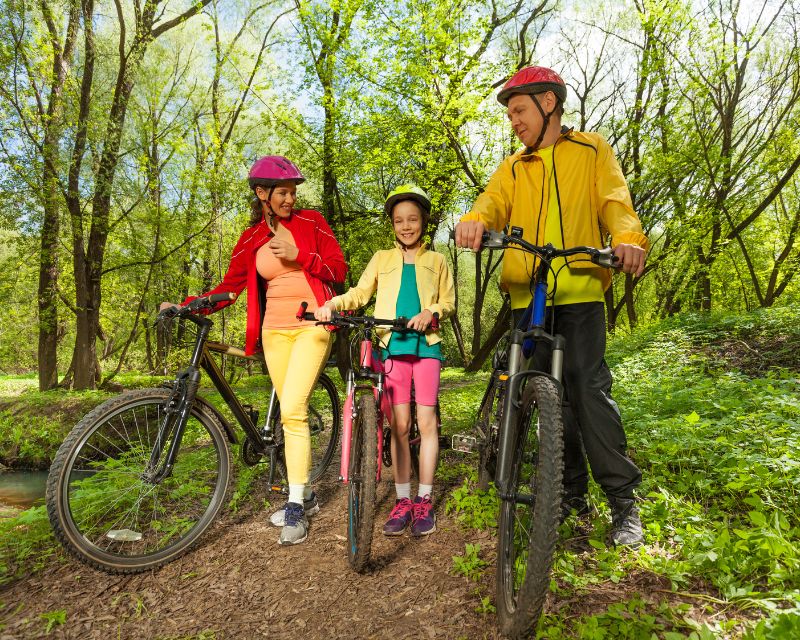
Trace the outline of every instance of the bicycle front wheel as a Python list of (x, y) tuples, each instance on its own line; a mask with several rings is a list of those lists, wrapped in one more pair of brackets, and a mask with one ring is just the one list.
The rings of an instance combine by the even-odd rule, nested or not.
[(172, 469), (163, 478), (154, 473), (150, 461), (158, 435), (167, 436), (155, 469), (160, 468), (174, 436), (175, 415), (164, 412), (172, 393), (169, 388), (131, 391), (104, 403), (88, 414), (69, 434), (57, 452), (48, 476), (46, 501), (50, 521), (57, 538), (72, 555), (93, 567), (113, 573), (132, 573), (154, 568), (172, 560), (188, 550), (212, 522), (225, 502), (231, 467), (230, 452), (224, 431), (216, 417), (196, 402), (193, 406)]
[(376, 494), (377, 450), (377, 412), (374, 398), (363, 394), (358, 400), (357, 411), (353, 424), (349, 478), (348, 509), (348, 533), (347, 538), (349, 563), (354, 570), (362, 573), (366, 567), (370, 557), (373, 529)]
[(502, 484), (513, 499), (504, 499), (501, 504), (496, 575), (498, 621), (503, 635), (512, 638), (531, 637), (541, 615), (549, 586), (551, 564), (557, 538), (563, 467), (563, 427), (559, 394), (552, 381), (544, 377), (532, 377), (527, 382), (518, 416), (516, 445), (514, 449), (509, 480)]

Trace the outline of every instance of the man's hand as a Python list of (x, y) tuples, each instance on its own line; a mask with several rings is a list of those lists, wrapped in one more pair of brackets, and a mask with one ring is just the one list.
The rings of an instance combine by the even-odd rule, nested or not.
[(425, 309), (418, 314), (414, 316), (408, 321), (407, 326), (410, 329), (414, 329), (421, 332), (425, 331), (428, 328), (432, 321), (433, 315), (429, 310)]
[(479, 251), (483, 234), (485, 230), (485, 226), (482, 222), (476, 221), (465, 221), (457, 224), (455, 228), (455, 242), (457, 247), (462, 247), (470, 249), (474, 251)]
[(332, 316), (333, 308), (326, 302), (324, 305), (319, 307), (314, 311), (314, 315), (317, 320), (321, 322), (327, 322), (331, 320)]
[(642, 274), (645, 266), (646, 254), (645, 250), (637, 245), (629, 244), (620, 244), (613, 248), (613, 254), (617, 256), (619, 260), (616, 265), (624, 272), (633, 274), (638, 277)]
[(269, 246), (274, 256), (278, 258), (291, 261), (295, 261), (299, 253), (299, 251), (297, 247), (286, 241), (273, 237), (270, 241)]

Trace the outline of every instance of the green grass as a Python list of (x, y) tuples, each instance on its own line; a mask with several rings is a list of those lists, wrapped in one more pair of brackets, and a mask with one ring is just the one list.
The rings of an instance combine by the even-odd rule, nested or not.
[[(540, 623), (540, 638), (657, 638), (666, 640), (744, 637), (753, 640), (800, 637), (800, 356), (800, 310), (772, 309), (743, 315), (727, 314), (681, 316), (611, 339), (608, 357), (615, 377), (614, 396), (622, 409), (631, 455), (643, 470), (641, 511), (647, 546), (639, 551), (609, 549), (605, 543), (610, 518), (602, 493), (593, 485), (590, 494), (597, 512), (581, 535), (574, 520), (563, 525), (552, 579), (554, 609)], [(107, 397), (102, 394), (43, 394), (13, 391), (0, 398), (0, 447), (16, 446), (20, 451), (26, 439), (44, 451), (72, 424), (58, 424)], [(43, 507), (0, 521), (0, 574), (7, 580), (40, 567), (54, 550)], [(453, 486), (445, 508), (469, 531), (496, 528), (497, 497), (474, 491), (476, 457), (447, 452), (436, 474), (439, 481)], [(466, 376), (453, 368), (444, 371), (441, 403), (444, 433), (469, 432), (488, 375)], [(473, 546), (455, 550), (453, 571), (476, 580), (476, 609), (491, 613), (493, 566), (484, 566), (477, 534)], [(253, 404), (264, 401), (264, 376), (240, 379), (238, 390)], [(258, 478), (243, 474), (234, 497), (235, 507), (243, 504)], [(152, 386), (153, 378), (128, 373), (117, 380), (125, 386)], [(35, 379), (0, 378), (0, 390), (34, 386)]]
[[(575, 521), (565, 523), (555, 560), (552, 588), (560, 608), (543, 619), (538, 634), (545, 638), (734, 638), (800, 638), (800, 363), (800, 312), (793, 309), (771, 309), (744, 315), (727, 314), (682, 316), (611, 340), (608, 357), (615, 377), (614, 396), (621, 408), (629, 442), (629, 452), (642, 469), (641, 504), (647, 547), (639, 552), (607, 548), (605, 541), (610, 519), (603, 495), (594, 485), (591, 498), (598, 512), (589, 524), (588, 535), (576, 538)], [(475, 521), (491, 527), (486, 515), (488, 497), (473, 490), (469, 476), (463, 485), (452, 492), (447, 507), (469, 528)], [(612, 593), (634, 575), (643, 597), (587, 612), (586, 595), (607, 589)]]

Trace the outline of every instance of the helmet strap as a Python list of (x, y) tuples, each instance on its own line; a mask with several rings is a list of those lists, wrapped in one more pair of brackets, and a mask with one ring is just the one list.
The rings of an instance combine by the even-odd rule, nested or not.
[(545, 113), (540, 103), (536, 98), (536, 95), (531, 95), (532, 100), (539, 111), (543, 121), (539, 136), (534, 144), (531, 148), (533, 150), (538, 150), (549, 126), (550, 118), (558, 107), (558, 103), (550, 113)]

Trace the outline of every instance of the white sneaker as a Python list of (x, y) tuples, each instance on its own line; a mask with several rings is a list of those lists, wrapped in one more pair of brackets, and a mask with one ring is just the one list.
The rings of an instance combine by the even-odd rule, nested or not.
[[(305, 516), (310, 517), (317, 514), (320, 510), (320, 508), (316, 494), (312, 492), (311, 497), (303, 501)], [(285, 505), (270, 515), (269, 521), (272, 525), (278, 527), (283, 527), (285, 523)]]
[(292, 545), (301, 543), (306, 540), (308, 528), (308, 520), (306, 519), (302, 505), (295, 503), (287, 502), (285, 508), (285, 523), (282, 529), (278, 542), (281, 545)]

